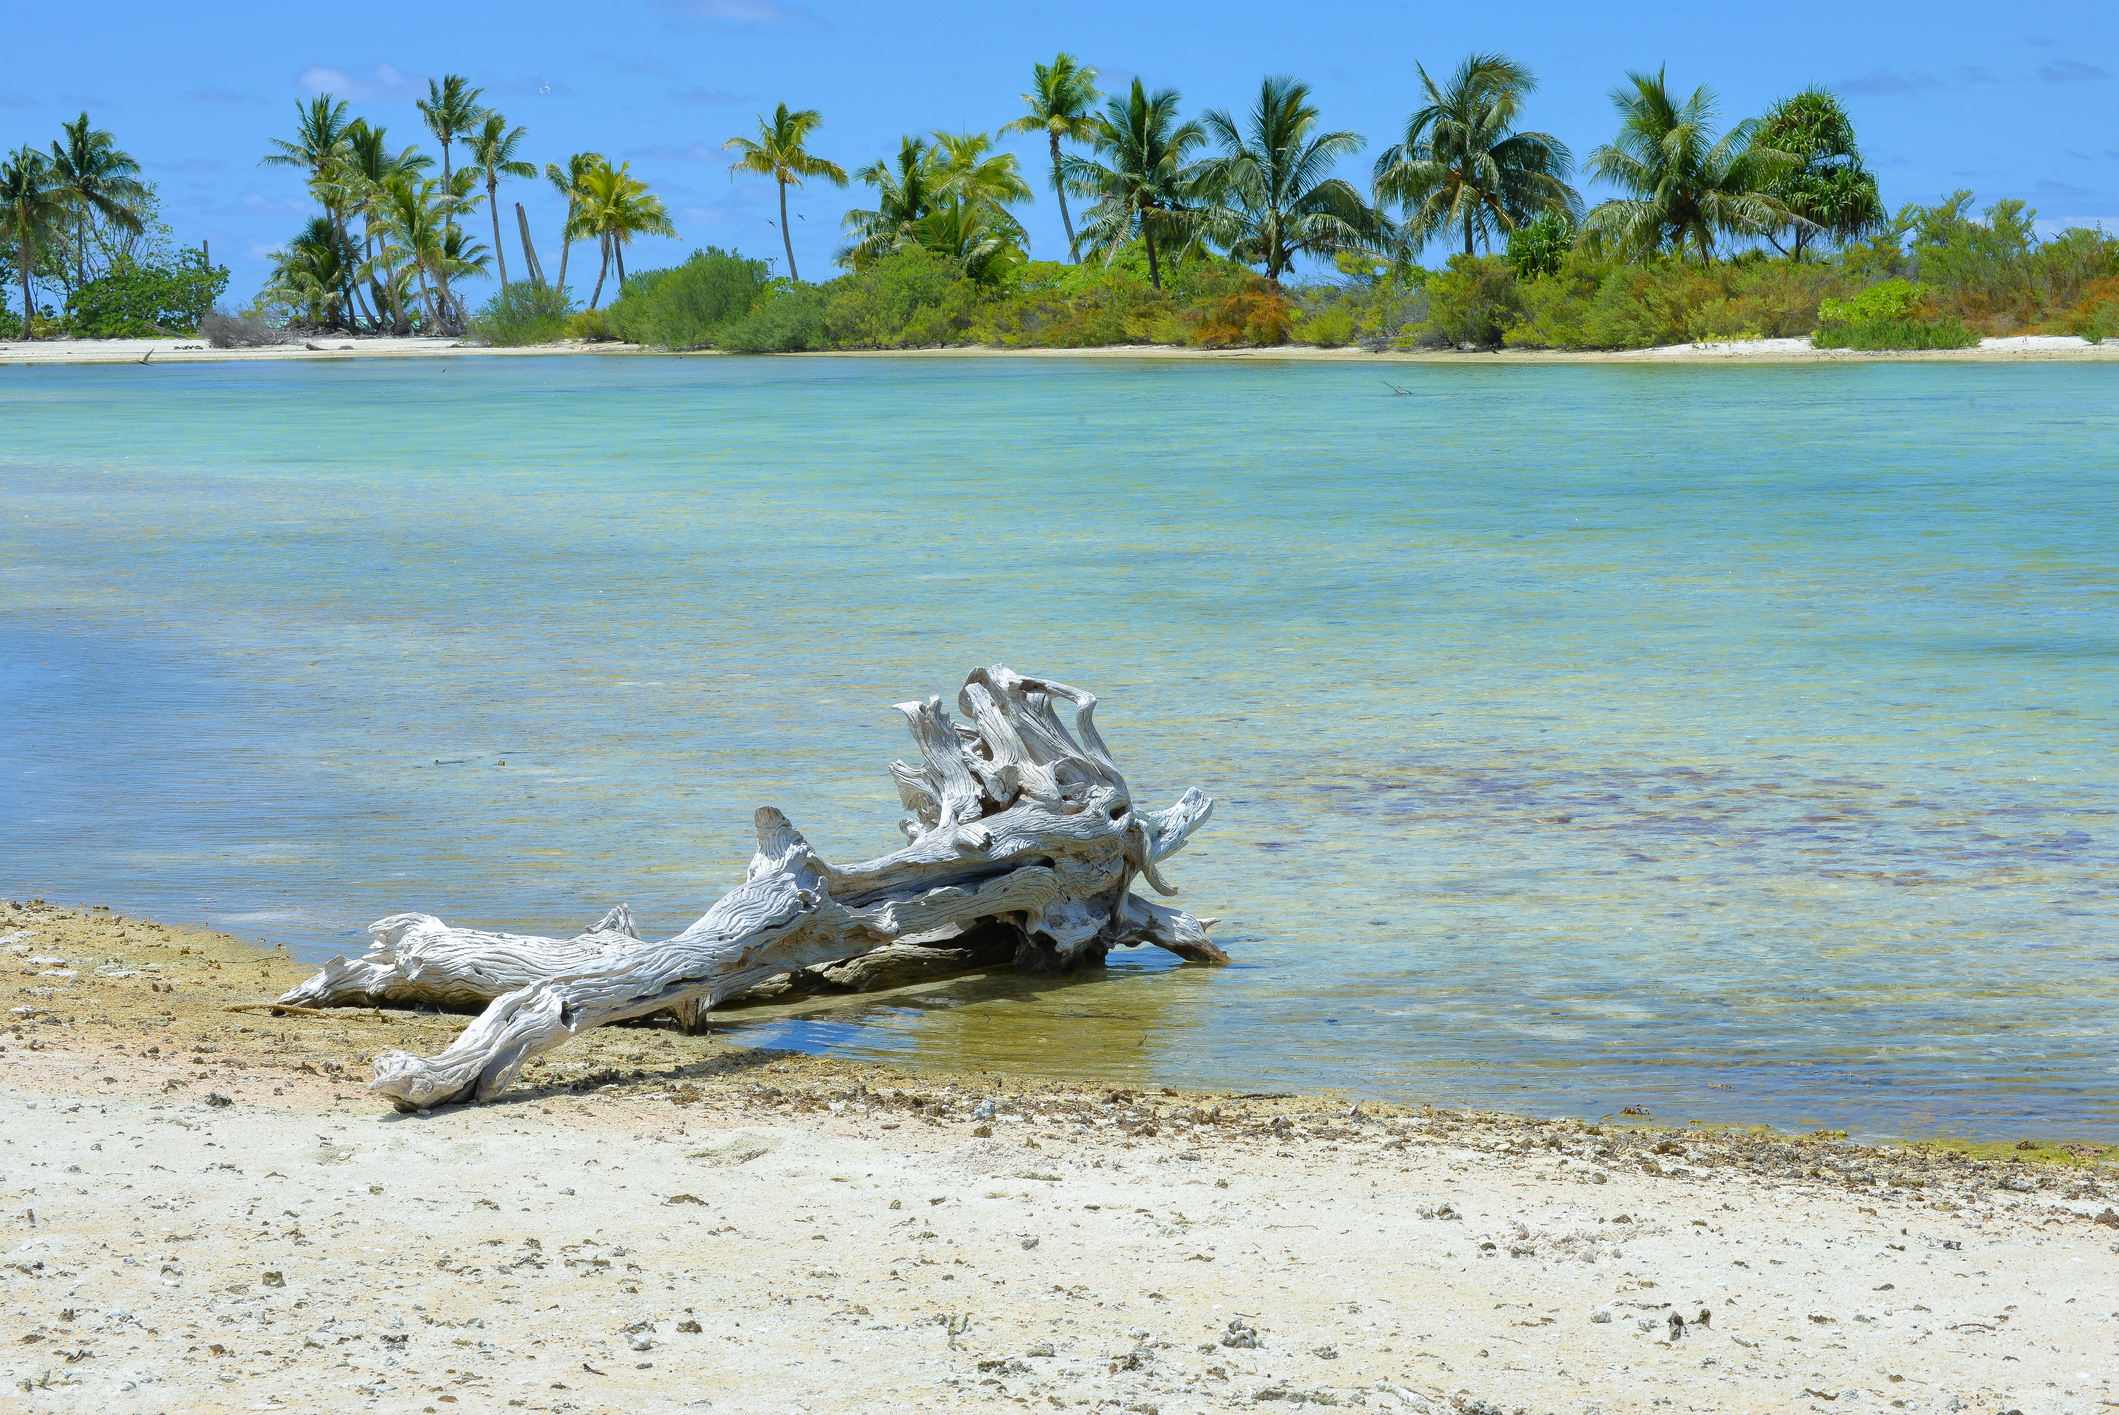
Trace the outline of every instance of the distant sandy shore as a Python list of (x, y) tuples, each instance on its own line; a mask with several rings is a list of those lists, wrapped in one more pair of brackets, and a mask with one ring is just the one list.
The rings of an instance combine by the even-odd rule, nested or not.
[[(782, 357), (1086, 358), (1461, 364), (1670, 363), (2064, 362), (2119, 362), (2119, 340), (2095, 346), (2076, 336), (2025, 336), (1984, 340), (1977, 349), (1883, 352), (1814, 349), (1806, 339), (1773, 339), (1677, 345), (1625, 351), (1396, 351), (1383, 353), (1289, 345), (1266, 349), (1210, 350), (1157, 345), (1112, 346), (1078, 349), (1005, 349), (981, 346), (920, 349), (832, 351)], [(571, 343), (497, 349), (448, 338), (362, 337), (315, 338), (297, 344), (255, 349), (214, 349), (200, 340), (58, 340), (0, 345), (0, 365), (210, 363), (364, 358), (590, 356), (743, 357), (710, 351), (677, 354), (620, 343)]]
[(1504, 1412), (1963, 1410), (2088, 1415), (2117, 1400), (2119, 1149), (1895, 1147), (1804, 1137), (1361, 1105), (1340, 1098), (1133, 1090), (980, 1071), (944, 1077), (777, 1053), (651, 1027), (603, 1028), (551, 1054), (497, 1103), (400, 1116), (365, 1091), (366, 1061), (381, 1048), (438, 1049), (465, 1018), (356, 1010), (283, 1017), (228, 1007), (272, 996), (309, 970), (225, 936), (89, 912), (0, 904), (0, 957), (15, 976), (0, 1046), (0, 1187), (6, 1187), (0, 1378), (25, 1412), (295, 1411), (849, 1412), (1024, 1408), (1169, 1414), (1332, 1405), (1456, 1415)]

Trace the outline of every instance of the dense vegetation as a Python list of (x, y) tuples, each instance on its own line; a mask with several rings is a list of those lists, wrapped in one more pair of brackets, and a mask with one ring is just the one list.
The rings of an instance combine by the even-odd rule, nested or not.
[[(1033, 260), (1017, 208), (1035, 199), (1032, 180), (987, 132), (920, 132), (851, 172), (813, 151), (823, 117), (782, 104), (727, 144), (734, 173), (766, 178), (777, 187), (785, 274), (768, 261), (710, 247), (667, 269), (626, 270), (637, 237), (676, 234), (664, 206), (625, 166), (588, 151), (538, 169), (523, 154), (528, 139), (459, 75), (432, 82), (419, 110), (440, 161), (412, 145), (393, 151), (384, 131), (327, 94), (301, 105), (293, 138), (275, 140), (264, 162), (301, 170), (319, 210), (279, 252), (243, 328), (461, 334), (505, 345), (608, 338), (667, 348), (754, 351), (979, 344), (1008, 347), (1136, 344), (1584, 349), (1811, 335), (1821, 347), (1942, 349), (2010, 333), (2119, 334), (2119, 238), (2080, 228), (2041, 239), (2023, 202), (2001, 200), (1975, 214), (1970, 192), (1888, 214), (1840, 98), (1813, 86), (1724, 127), (1712, 89), (1673, 90), (1663, 72), (1632, 72), (1611, 94), (1616, 130), (1581, 166), (1611, 196), (1592, 205), (1577, 191), (1575, 154), (1527, 121), (1536, 78), (1507, 56), (1475, 53), (1439, 77), (1416, 64), (1415, 106), (1359, 186), (1336, 174), (1367, 140), (1326, 126), (1306, 84), (1269, 76), (1247, 109), (1186, 116), (1179, 93), (1131, 80), (1124, 93), (1102, 94), (1095, 69), (1066, 54), (1034, 67), (1022, 114), (999, 132), (1043, 135), (1048, 163), (1038, 175), (1060, 203), (1068, 261)], [(191, 332), (226, 286), (204, 251), (176, 252), (138, 165), (83, 115), (46, 154), (21, 147), (0, 166), (0, 252), (21, 298), (0, 334)], [(871, 201), (846, 212), (834, 278), (803, 282), (787, 230), (787, 189), (817, 182), (870, 188)], [(549, 275), (522, 207), (502, 221), (502, 183), (542, 177), (567, 201)], [(489, 273), (499, 287), (474, 315), (459, 287)], [(597, 274), (570, 269), (576, 243), (594, 242)]]

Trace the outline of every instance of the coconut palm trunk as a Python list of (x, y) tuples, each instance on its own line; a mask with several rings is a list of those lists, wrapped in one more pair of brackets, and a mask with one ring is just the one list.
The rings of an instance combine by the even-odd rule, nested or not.
[(487, 184), (489, 206), (494, 236), (494, 253), (498, 269), (501, 289), (503, 293), (508, 283), (504, 248), (498, 216), (497, 191), (497, 177), (489, 170)]
[(1058, 200), (1068, 241), (1069, 253), (1073, 251), (1076, 238), (1067, 204), (1064, 186), (1061, 180), (1061, 153), (1058, 133), (1048, 133), (1053, 173), (1053, 184)]
[(600, 293), (610, 265), (609, 237), (605, 236), (599, 241), (602, 259), (599, 268), (599, 274), (593, 291), (589, 309), (595, 309), (600, 301)]
[(780, 223), (783, 235), (783, 242), (788, 261), (790, 280), (799, 281), (791, 241), (791, 233), (788, 228), (788, 220), (786, 194), (787, 182), (783, 179), (778, 182), (779, 195)]
[(1151, 222), (1154, 208), (1144, 203), (1141, 210), (1141, 230), (1151, 277), (1151, 287), (1160, 290), (1159, 266), (1156, 245)]
[(558, 272), (557, 289), (565, 290), (567, 282), (567, 272), (577, 210), (575, 202), (569, 201), (567, 216), (562, 235), (562, 257)]

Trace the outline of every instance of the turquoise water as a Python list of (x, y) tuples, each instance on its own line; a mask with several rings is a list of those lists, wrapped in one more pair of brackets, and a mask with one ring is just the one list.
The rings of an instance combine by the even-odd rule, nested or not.
[(1243, 966), (1211, 971), (1135, 954), (1087, 984), (1001, 979), (750, 1028), (754, 1038), (895, 1060), (1374, 1094), (1522, 1110), (1997, 1135), (2119, 1132), (2119, 762), (2112, 719), (2119, 661), (2119, 371), (2104, 366), (1394, 367), (1400, 398), (1362, 365), (1018, 359), (547, 359), (0, 370), (0, 890), (220, 925), (316, 957), (358, 945), (369, 919), (411, 908), (470, 924), (567, 933), (625, 899), (649, 928), (673, 932), (741, 876), (753, 806), (779, 805), (832, 857), (880, 854), (898, 839), (886, 763), (908, 747), (890, 702), (953, 689), (968, 666), (996, 660), (1086, 686), (1138, 797), (1157, 804), (1196, 783), (1222, 804), (1170, 873)]

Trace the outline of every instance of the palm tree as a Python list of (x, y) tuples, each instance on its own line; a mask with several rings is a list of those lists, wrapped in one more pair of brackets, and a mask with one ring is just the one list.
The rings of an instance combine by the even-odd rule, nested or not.
[(295, 167), (306, 171), (312, 181), (321, 180), (343, 153), (350, 124), (346, 116), (348, 104), (323, 93), (305, 105), (297, 101), (298, 121), (295, 140), (270, 139), (273, 150), (260, 160), (260, 164)]
[[(1875, 175), (1864, 167), (1851, 119), (1839, 97), (1828, 89), (1814, 86), (1775, 103), (1761, 119), (1753, 146), (1788, 154), (1791, 160), (1784, 171), (1766, 181), (1764, 190), (1800, 219), (1764, 234), (1776, 249), (1800, 261), (1807, 241), (1820, 236), (1839, 244), (1858, 239), (1883, 225), (1885, 216)], [(1790, 236), (1790, 246), (1781, 246), (1780, 235)]]
[(1741, 121), (1717, 139), (1714, 129), (1717, 95), (1703, 84), (1681, 105), (1669, 93), (1662, 69), (1654, 75), (1633, 71), (1611, 97), (1623, 120), (1614, 142), (1600, 147), (1590, 155), (1589, 172), (1632, 196), (1603, 201), (1585, 222), (1585, 234), (1610, 240), (1625, 250), (1649, 254), (1669, 246), (1682, 253), (1687, 246), (1697, 249), (1704, 264), (1710, 264), (1716, 235), (1756, 235), (1793, 225), (1812, 225), (1766, 191), (1767, 183), (1785, 174), (1797, 159), (1756, 143), (1758, 120)]
[(590, 172), (608, 164), (602, 154), (592, 152), (579, 152), (571, 156), (564, 168), (555, 163), (547, 163), (543, 173), (553, 187), (568, 201), (567, 214), (562, 233), (562, 257), (555, 289), (565, 290), (570, 245), (576, 234), (576, 222), (583, 181)]
[(1416, 247), (1444, 230), (1462, 230), (1465, 255), (1473, 255), (1475, 238), (1490, 249), (1495, 239), (1547, 211), (1575, 215), (1581, 198), (1567, 183), (1573, 159), (1567, 147), (1551, 134), (1516, 131), (1523, 99), (1537, 87), (1526, 66), (1498, 54), (1472, 54), (1463, 60), (1444, 86), (1438, 86), (1422, 67), (1415, 65), (1428, 102), (1408, 117), (1404, 138), (1378, 156), (1372, 178), (1379, 208), (1397, 202), (1404, 212), (1407, 238)]
[[(260, 160), (260, 165), (293, 167), (306, 172), (312, 195), (323, 205), (342, 242), (351, 243), (346, 224), (350, 194), (356, 189), (341, 179), (358, 122), (347, 120), (348, 103), (322, 93), (305, 104), (297, 102), (298, 119), (295, 140), (270, 139), (273, 150)], [(349, 283), (347, 295), (351, 302), (354, 287)], [(347, 271), (348, 282), (355, 278), (352, 271)]]
[(1048, 136), (1051, 164), (1051, 185), (1058, 198), (1071, 254), (1076, 237), (1067, 206), (1060, 147), (1061, 141), (1093, 141), (1097, 122), (1092, 110), (1101, 93), (1096, 87), (1097, 68), (1081, 64), (1074, 56), (1062, 50), (1051, 65), (1033, 64), (1033, 91), (1021, 96), (1031, 112), (999, 129), (1004, 135), (1042, 131)]
[(322, 326), (344, 325), (351, 329), (351, 314), (345, 303), (358, 253), (344, 241), (328, 214), (314, 217), (297, 237), (275, 254), (263, 296), (299, 308), (310, 323)]
[(1300, 254), (1330, 256), (1372, 245), (1378, 223), (1352, 184), (1329, 174), (1339, 160), (1360, 150), (1366, 140), (1352, 131), (1317, 132), (1319, 115), (1306, 84), (1283, 76), (1263, 79), (1257, 102), (1248, 116), (1248, 137), (1226, 110), (1211, 110), (1204, 119), (1207, 132), (1222, 145), (1223, 155), (1211, 164), (1210, 184), (1220, 198), (1205, 224), (1238, 261), (1265, 266), (1265, 277), (1274, 284)]
[(58, 190), (73, 208), (76, 286), (87, 284), (85, 252), (88, 225), (97, 214), (126, 231), (140, 232), (142, 221), (129, 203), (144, 197), (148, 191), (139, 179), (140, 165), (128, 154), (116, 148), (110, 131), (90, 128), (88, 116), (84, 111), (77, 120), (61, 125), (65, 141), (52, 143), (52, 174)]
[(1022, 244), (1028, 236), (1008, 207), (1017, 202), (1034, 200), (1031, 189), (1021, 175), (1014, 154), (993, 152), (993, 138), (985, 134), (951, 134), (938, 130), (933, 132), (932, 167), (935, 200), (977, 210), (984, 224)]
[(503, 290), (508, 282), (498, 214), (497, 185), (502, 176), (534, 178), (537, 174), (536, 166), (517, 157), (518, 148), (529, 132), (525, 127), (507, 128), (505, 118), (496, 110), (487, 112), (482, 128), (469, 142), (484, 183), (495, 236), (494, 249)]
[(1192, 206), (1208, 169), (1188, 158), (1206, 140), (1205, 129), (1196, 121), (1178, 122), (1179, 92), (1167, 88), (1150, 95), (1136, 77), (1126, 98), (1111, 97), (1098, 119), (1093, 144), (1095, 152), (1109, 161), (1071, 154), (1062, 159), (1064, 184), (1079, 196), (1099, 198), (1076, 241), (1106, 252), (1107, 263), (1136, 236), (1144, 241), (1152, 285), (1160, 289), (1158, 238), (1191, 240), (1195, 227)]
[[(431, 169), (434, 160), (410, 144), (393, 156), (387, 150), (386, 129), (357, 118), (347, 129), (344, 157), (332, 168), (334, 186), (344, 189), (334, 196), (343, 210), (364, 216), (364, 232), (360, 252), (362, 256), (372, 255), (382, 222), (382, 198), (391, 177), (415, 178)], [(381, 285), (371, 281), (374, 314), (363, 309), (358, 284), (349, 283), (349, 305), (356, 315), (367, 315), (377, 326), (386, 303)], [(358, 260), (343, 262), (349, 282), (354, 281)]]
[(879, 159), (854, 171), (854, 178), (877, 189), (877, 207), (849, 210), (841, 220), (851, 239), (835, 253), (834, 262), (856, 270), (897, 246), (911, 226), (929, 214), (934, 205), (934, 150), (923, 137), (902, 136), (900, 151), (894, 159)]
[(624, 285), (623, 248), (637, 235), (660, 235), (674, 237), (677, 233), (660, 200), (650, 193), (647, 185), (629, 174), (629, 162), (614, 169), (604, 162), (584, 175), (576, 224), (577, 234), (597, 236), (604, 261), (588, 308), (597, 308), (605, 275), (615, 260), (621, 293)]
[(759, 137), (755, 140), (739, 136), (727, 140), (723, 150), (737, 150), (743, 155), (730, 167), (731, 177), (741, 170), (772, 177), (778, 184), (782, 234), (791, 278), (799, 281), (788, 227), (786, 189), (791, 184), (801, 187), (803, 177), (821, 177), (842, 188), (848, 184), (847, 174), (837, 165), (809, 154), (804, 145), (808, 136), (821, 126), (821, 115), (816, 109), (792, 111), (782, 101), (769, 122), (759, 114)]
[(30, 274), (36, 259), (36, 248), (67, 215), (66, 199), (54, 182), (50, 165), (44, 155), (24, 145), (16, 149), (0, 168), (0, 236), (15, 243), (23, 310), (23, 338), (33, 337), (33, 310), (30, 291)]
[[(455, 195), (462, 196), (455, 186), (451, 161), (451, 143), (472, 130), (484, 117), (487, 110), (477, 102), (483, 90), (471, 87), (466, 77), (451, 74), (439, 81), (429, 80), (429, 97), (416, 103), (428, 128), (441, 145), (443, 170), (442, 183), (444, 189)], [(445, 310), (451, 303), (445, 275), (437, 277)], [(446, 224), (453, 225), (456, 212), (452, 210), (446, 217)]]

